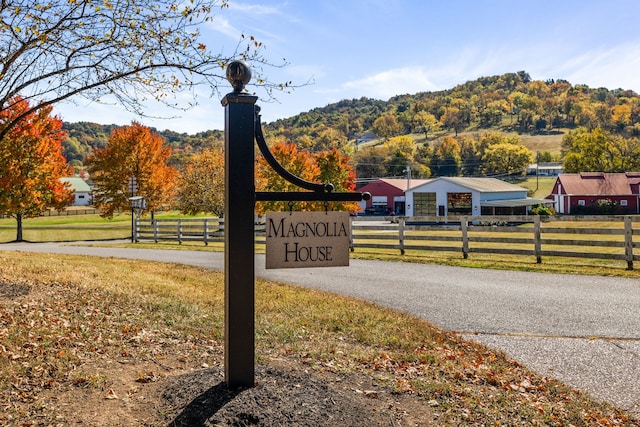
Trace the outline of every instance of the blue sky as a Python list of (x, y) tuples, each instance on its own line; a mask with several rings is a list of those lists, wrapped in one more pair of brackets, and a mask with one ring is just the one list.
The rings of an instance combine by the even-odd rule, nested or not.
[[(636, 0), (557, 0), (553, 1), (469, 0), (229, 0), (229, 8), (217, 12), (214, 22), (202, 30), (205, 43), (214, 51), (229, 52), (236, 47), (241, 34), (253, 35), (267, 47), (263, 54), (275, 64), (286, 58), (287, 67), (264, 69), (272, 82), (291, 81), (298, 84), (311, 83), (288, 93), (277, 94), (278, 102), (259, 101), (264, 123), (287, 117), (344, 99), (367, 97), (387, 100), (394, 95), (448, 89), (458, 84), (481, 77), (525, 70), (534, 79), (565, 79), (572, 83), (599, 87), (630, 89), (640, 93), (640, 33), (637, 29), (637, 18), (640, 14), (640, 2)], [(222, 129), (224, 114), (218, 97), (211, 98), (203, 91), (196, 108), (172, 120), (150, 120), (122, 112), (122, 108), (92, 104), (61, 104), (53, 111), (68, 122), (84, 120), (107, 124), (128, 124), (133, 118), (156, 128), (192, 133), (210, 129)], [(178, 113), (160, 109), (157, 104), (149, 103), (148, 112), (168, 118)]]

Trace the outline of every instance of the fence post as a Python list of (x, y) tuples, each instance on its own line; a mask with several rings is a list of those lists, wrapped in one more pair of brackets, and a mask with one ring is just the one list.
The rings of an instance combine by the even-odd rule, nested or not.
[(468, 218), (465, 216), (461, 216), (460, 219), (461, 228), (462, 236), (462, 249), (463, 257), (464, 259), (468, 259), (469, 250), (468, 227)]
[(155, 243), (158, 243), (159, 223), (157, 219), (154, 219), (153, 221), (152, 219), (153, 233)]
[(208, 239), (209, 225), (209, 221), (210, 220), (206, 219), (204, 221), (204, 242), (205, 246), (208, 246)]
[(536, 258), (536, 263), (541, 264), (542, 262), (541, 238), (541, 220), (539, 214), (534, 217), (534, 250)]
[(179, 219), (177, 225), (178, 240), (179, 244), (182, 244), (182, 221), (183, 220)]
[(633, 270), (633, 236), (632, 221), (630, 216), (624, 216), (625, 238), (625, 256), (627, 263), (627, 270)]
[(405, 218), (401, 217), (398, 222), (399, 242), (400, 255), (405, 255), (405, 243), (404, 234)]
[(354, 240), (354, 227), (355, 217), (350, 217), (351, 223), (350, 231), (349, 242), (350, 251), (353, 252), (355, 251)]

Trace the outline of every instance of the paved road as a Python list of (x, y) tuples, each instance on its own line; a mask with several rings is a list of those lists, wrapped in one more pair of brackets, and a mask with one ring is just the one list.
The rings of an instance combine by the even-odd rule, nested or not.
[[(261, 277), (352, 296), (419, 316), (442, 328), (460, 333), (466, 337), (503, 351), (516, 360), (543, 375), (553, 377), (640, 416), (640, 280), (607, 277), (547, 274), (463, 268), (445, 266), (353, 260), (350, 267), (270, 270), (264, 270), (264, 256), (256, 255), (256, 274)], [(4, 244), (0, 249), (78, 254), (174, 262), (221, 270), (223, 266), (223, 254), (210, 252), (127, 249), (48, 244)]]

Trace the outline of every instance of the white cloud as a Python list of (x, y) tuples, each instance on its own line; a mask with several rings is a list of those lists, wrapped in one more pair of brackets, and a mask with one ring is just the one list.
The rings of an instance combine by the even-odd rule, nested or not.
[(245, 4), (237, 2), (234, 2), (229, 5), (229, 10), (237, 11), (253, 15), (280, 15), (282, 14), (280, 9), (276, 7), (257, 4)]
[(640, 43), (632, 43), (610, 48), (597, 48), (569, 59), (565, 62), (558, 65), (555, 71), (573, 84), (586, 84), (592, 87), (605, 87), (609, 89), (623, 88), (640, 92), (640, 81), (637, 76), (640, 69), (640, 57), (638, 53), (640, 49)]
[(431, 91), (436, 89), (436, 87), (430, 78), (428, 73), (424, 67), (402, 67), (392, 69), (368, 76), (361, 79), (348, 81), (341, 85), (340, 91), (355, 94), (353, 96), (365, 96), (373, 98), (387, 99), (396, 95), (426, 91)]
[[(92, 102), (81, 99), (75, 104), (68, 102), (61, 102), (55, 105), (53, 113), (60, 116), (63, 121), (74, 122), (84, 121), (104, 124), (127, 125), (134, 120), (144, 125), (162, 130), (169, 129), (176, 132), (192, 134), (207, 130), (224, 129), (224, 110), (217, 98), (199, 98), (199, 104), (192, 107), (186, 111), (169, 109), (159, 102), (149, 101), (143, 106), (146, 116), (142, 117), (127, 111), (122, 106), (108, 102), (107, 98), (104, 103)], [(185, 93), (181, 98), (188, 98)]]
[(224, 17), (217, 15), (213, 21), (208, 23), (207, 26), (212, 30), (220, 33), (235, 40), (239, 40), (241, 38), (242, 32), (236, 28)]

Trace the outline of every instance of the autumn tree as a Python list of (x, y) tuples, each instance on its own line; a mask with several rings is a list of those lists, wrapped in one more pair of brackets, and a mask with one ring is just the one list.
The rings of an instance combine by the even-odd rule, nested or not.
[(225, 194), (224, 183), (224, 154), (221, 147), (212, 147), (193, 156), (187, 164), (181, 174), (177, 192), (177, 208), (183, 213), (194, 215), (204, 211), (220, 217), (224, 214), (224, 198)]
[(313, 140), (313, 151), (322, 151), (331, 150), (335, 148), (345, 155), (353, 153), (353, 145), (348, 143), (347, 137), (340, 131), (330, 127), (322, 127)]
[(172, 149), (163, 146), (163, 139), (148, 128), (134, 121), (131, 125), (115, 129), (111, 134), (106, 147), (96, 148), (88, 157), (86, 162), (94, 184), (94, 204), (101, 209), (101, 217), (112, 218), (116, 212), (130, 209), (129, 197), (142, 195), (147, 201), (147, 210), (152, 211), (159, 210), (173, 201), (178, 173), (176, 169), (167, 165)]
[(631, 123), (631, 114), (632, 110), (631, 105), (627, 104), (621, 104), (613, 107), (611, 119), (615, 127), (619, 130), (623, 129)]
[[(228, 0), (148, 0), (102, 1), (4, 0), (0, 4), (0, 73), (2, 80), (0, 87), (0, 109), (12, 109), (18, 93), (28, 94), (28, 101), (38, 100), (19, 115), (9, 120), (0, 132), (0, 139), (23, 118), (37, 109), (68, 99), (85, 98), (94, 102), (108, 95), (129, 111), (144, 115), (144, 100), (153, 99), (171, 107), (185, 109), (193, 105), (199, 85), (217, 94), (220, 85), (227, 87), (224, 70), (228, 63), (235, 59), (243, 59), (253, 66), (254, 82), (270, 95), (274, 89), (288, 87), (288, 83), (276, 84), (269, 82), (263, 74), (264, 67), (271, 65), (262, 55), (263, 46), (251, 36), (243, 36), (235, 50), (215, 52), (201, 41), (200, 27), (217, 24), (215, 13), (224, 13)], [(182, 98), (174, 95), (184, 90), (191, 92), (186, 103), (180, 103)]]
[(506, 143), (493, 144), (486, 148), (482, 157), (484, 170), (488, 174), (511, 175), (525, 175), (527, 167), (531, 162), (532, 158), (532, 152), (523, 145)]
[(394, 176), (404, 175), (408, 165), (411, 165), (416, 149), (415, 141), (410, 136), (404, 135), (390, 138), (390, 139), (385, 142), (385, 147), (388, 152), (385, 164), (387, 175)]
[(458, 176), (460, 171), (461, 164), (460, 151), (460, 146), (454, 138), (447, 136), (439, 140), (438, 142), (434, 147), (431, 159), (430, 168), (431, 171), (434, 176)]
[(414, 140), (410, 137), (406, 135), (402, 135), (391, 138), (385, 142), (384, 146), (388, 151), (390, 155), (392, 155), (398, 152), (409, 158), (413, 157), (416, 149), (416, 145)]
[[(355, 176), (346, 156), (341, 155), (337, 149), (313, 154), (304, 150), (299, 150), (295, 144), (289, 144), (278, 142), (270, 147), (272, 154), (283, 167), (295, 175), (308, 181), (320, 183), (330, 183), (334, 185), (335, 191), (351, 191), (355, 183)], [(305, 191), (285, 180), (274, 171), (261, 155), (257, 162), (255, 171), (256, 189), (260, 191)], [(258, 202), (256, 206), (256, 213), (262, 215), (268, 211), (283, 211), (291, 208), (287, 202)], [(320, 210), (325, 209), (323, 202), (295, 202), (295, 210), (302, 211)], [(337, 204), (340, 209), (355, 210), (356, 206), (349, 203)]]
[(27, 100), (18, 96), (10, 100), (11, 108), (0, 111), (0, 129), (7, 129), (11, 123), (15, 123), (0, 139), (0, 214), (11, 216), (17, 220), (17, 241), (23, 241), (23, 219), (37, 216), (47, 208), (60, 209), (73, 202), (73, 194), (60, 179), (71, 174), (72, 170), (63, 156), (61, 142), (66, 136), (62, 129), (62, 123), (60, 119), (51, 116), (52, 107), (49, 106), (34, 110)]
[(425, 139), (427, 139), (429, 132), (437, 132), (440, 128), (440, 123), (436, 117), (432, 114), (428, 112), (424, 111), (419, 111), (414, 115), (413, 120), (414, 127), (418, 130), (422, 131), (425, 135)]
[(457, 107), (446, 107), (440, 119), (444, 127), (455, 130), (455, 135), (457, 136), (459, 131), (463, 129), (465, 125), (463, 112)]
[(354, 158), (356, 165), (356, 173), (358, 178), (377, 178), (386, 176), (386, 169), (384, 165), (384, 162), (387, 157), (387, 150), (382, 145), (360, 150), (354, 154)]
[(385, 139), (385, 140), (400, 133), (402, 130), (402, 125), (398, 121), (394, 114), (389, 113), (379, 117), (373, 122), (372, 127), (372, 131), (378, 136)]
[(482, 155), (479, 149), (479, 145), (476, 139), (465, 136), (457, 138), (460, 149), (461, 168), (460, 171), (462, 176), (479, 176), (482, 168)]
[[(320, 171), (317, 165), (308, 151), (299, 151), (295, 144), (289, 144), (282, 142), (278, 142), (270, 147), (270, 151), (282, 166), (293, 174), (301, 178), (309, 181), (313, 181), (315, 177), (319, 175)], [(255, 173), (256, 191), (300, 191), (299, 187), (285, 180), (273, 170), (264, 157), (260, 156), (256, 164)], [(262, 215), (267, 211), (282, 211), (289, 208), (287, 202), (258, 202), (256, 205), (256, 213)], [(310, 210), (313, 202), (298, 202), (297, 210)]]
[(569, 132), (563, 137), (562, 145), (564, 158), (564, 170), (568, 173), (593, 172), (623, 172), (640, 170), (640, 140), (636, 138), (625, 138), (597, 127), (591, 131), (585, 128), (579, 128)]
[[(330, 183), (334, 185), (334, 191), (339, 192), (351, 192), (355, 190), (355, 184), (356, 178), (355, 171), (349, 163), (350, 158), (342, 154), (336, 147), (332, 149), (320, 152), (314, 153), (313, 157), (319, 169), (319, 173), (315, 178), (315, 182)], [(331, 202), (331, 207), (335, 210), (355, 212), (359, 209), (357, 202)]]
[(528, 130), (530, 126), (532, 126), (534, 122), (534, 117), (542, 111), (542, 102), (537, 96), (519, 92), (514, 92), (508, 97), (517, 115), (517, 122), (521, 130)]

